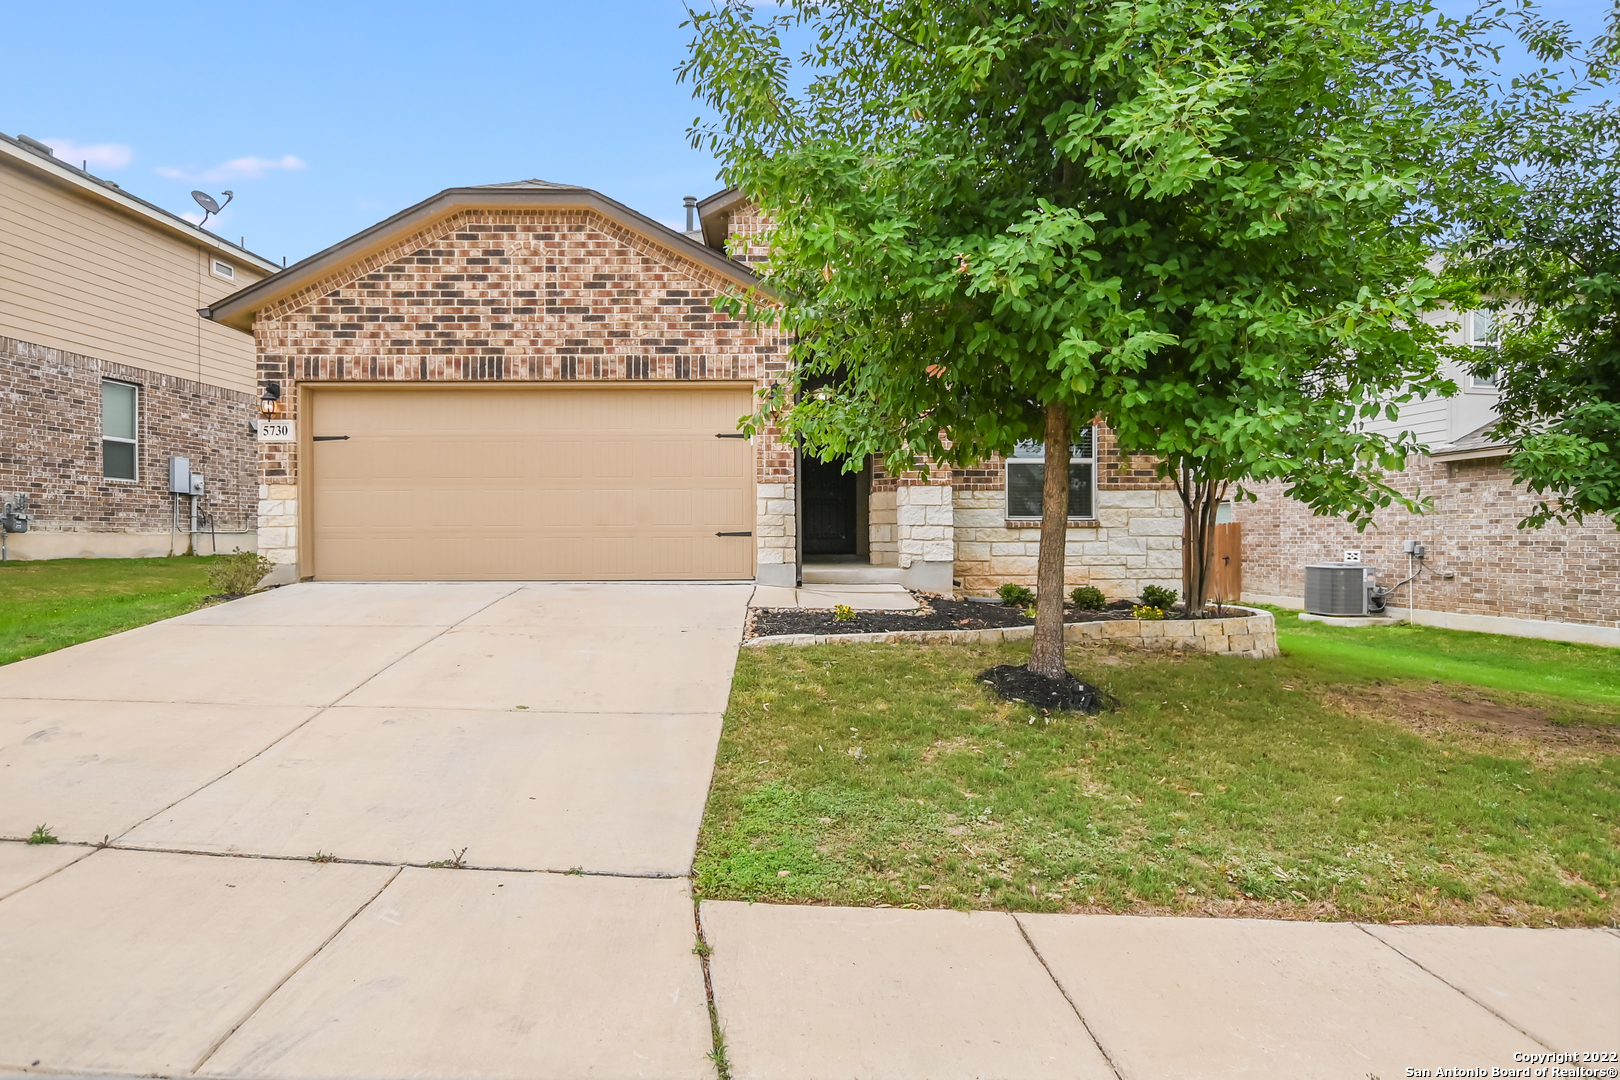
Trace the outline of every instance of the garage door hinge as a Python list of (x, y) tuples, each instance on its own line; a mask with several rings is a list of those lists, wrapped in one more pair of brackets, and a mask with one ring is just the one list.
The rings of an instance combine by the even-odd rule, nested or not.
[(740, 531), (738, 532), (718, 532), (714, 535), (718, 537), (748, 537), (754, 534), (750, 531)]
[(748, 436), (742, 433), (717, 433), (715, 437), (722, 439), (744, 439)]
[(350, 439), (348, 435), (334, 436), (330, 435), (328, 436), (314, 436), (312, 441), (346, 441)]

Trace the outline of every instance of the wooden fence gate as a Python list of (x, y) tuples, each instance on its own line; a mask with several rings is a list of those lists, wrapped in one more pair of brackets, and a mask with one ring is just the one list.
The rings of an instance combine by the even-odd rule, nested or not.
[[(1214, 555), (1208, 600), (1212, 603), (1218, 600), (1227, 603), (1240, 603), (1242, 591), (1241, 523), (1217, 524), (1214, 528)], [(1184, 567), (1189, 553), (1184, 535), (1183, 540)]]

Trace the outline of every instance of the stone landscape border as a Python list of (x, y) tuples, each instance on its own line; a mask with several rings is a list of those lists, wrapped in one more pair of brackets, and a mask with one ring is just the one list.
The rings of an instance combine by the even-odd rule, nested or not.
[[(1071, 642), (1116, 643), (1135, 648), (1183, 650), (1258, 659), (1279, 657), (1274, 616), (1269, 612), (1227, 605), (1228, 609), (1247, 612), (1243, 615), (1199, 620), (1111, 620), (1065, 624), (1065, 639)], [(801, 646), (844, 643), (888, 643), (913, 642), (957, 644), (1025, 640), (1033, 635), (1033, 625), (1001, 628), (886, 632), (847, 634), (806, 634), (759, 637), (744, 641), (745, 648), (781, 645)]]

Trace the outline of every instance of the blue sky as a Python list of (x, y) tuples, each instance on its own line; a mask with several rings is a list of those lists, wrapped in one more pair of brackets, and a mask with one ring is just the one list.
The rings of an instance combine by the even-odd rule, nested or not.
[[(237, 198), (211, 228), (274, 260), (298, 260), (446, 187), (536, 177), (591, 186), (659, 220), (681, 222), (681, 197), (716, 191), (716, 162), (687, 144), (685, 132), (699, 108), (673, 73), (689, 41), (679, 0), (441, 4), (417, 3), (121, 4), (13, 0), (6, 11), (7, 71), (0, 89), (0, 130), (53, 142), (59, 155), (177, 213), (197, 213), (189, 190), (234, 190)], [(1612, 0), (1552, 0), (1546, 8), (1593, 32)]]
[(0, 130), (46, 140), (75, 165), (90, 157), (91, 170), (176, 213), (196, 212), (189, 191), (233, 189), (237, 198), (211, 228), (269, 258), (296, 261), (446, 187), (538, 177), (592, 187), (672, 225), (682, 220), (681, 197), (717, 191), (716, 162), (688, 146), (685, 134), (698, 105), (672, 74), (688, 43), (679, 2), (425, 4), (421, 3), (70, 4), (17, 0), (6, 6), (7, 70), (0, 88)]

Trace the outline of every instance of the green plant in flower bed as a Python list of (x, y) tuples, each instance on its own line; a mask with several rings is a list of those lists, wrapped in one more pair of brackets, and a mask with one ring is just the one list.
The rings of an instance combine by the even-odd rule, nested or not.
[(208, 581), (217, 593), (228, 596), (240, 596), (254, 591), (259, 583), (275, 564), (256, 552), (238, 552), (230, 555), (219, 556), (208, 569)]
[[(1119, 707), (1092, 717), (1041, 712), (994, 696), (975, 673), (1028, 659), (1024, 642), (968, 645), (849, 645), (744, 649), (738, 663), (695, 864), (695, 889), (702, 899), (1056, 911), (1172, 911), (1302, 918), (1406, 919), (1415, 922), (1608, 925), (1620, 912), (1620, 745), (1596, 728), (1575, 729), (1585, 744), (1495, 735), (1465, 726), (1403, 721), (1411, 712), (1388, 710), (1383, 694), (1421, 692), (1448, 701), (1425, 681), (1404, 684), (1339, 673), (1303, 656), (1264, 661), (1075, 645), (1068, 649), (1068, 667), (1119, 699)], [(1509, 703), (1521, 710), (1549, 699), (1522, 695)]]
[(1149, 585), (1144, 587), (1139, 598), (1139, 604), (1144, 607), (1158, 608), (1162, 611), (1168, 611), (1173, 607), (1179, 595), (1177, 591), (1158, 586)]
[(1107, 602), (1106, 598), (1100, 589), (1092, 586), (1083, 586), (1075, 589), (1071, 594), (1071, 600), (1076, 607), (1082, 610), (1102, 610), (1106, 608)]
[(857, 616), (855, 609), (849, 605), (845, 604), (836, 604), (833, 609), (833, 618), (839, 622), (847, 622), (854, 621)]
[(1003, 604), (1010, 607), (1029, 608), (1035, 604), (1036, 597), (1033, 591), (1027, 587), (1016, 583), (1005, 583), (998, 588), (998, 596)]
[(1143, 605), (1133, 605), (1132, 612), (1135, 619), (1156, 621), (1165, 619), (1166, 613), (1162, 607)]

